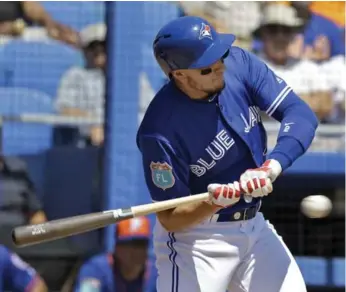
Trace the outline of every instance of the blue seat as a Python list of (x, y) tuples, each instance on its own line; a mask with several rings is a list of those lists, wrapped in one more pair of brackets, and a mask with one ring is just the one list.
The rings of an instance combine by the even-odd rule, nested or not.
[[(4, 121), (2, 128), (2, 134), (1, 138), (2, 142), (1, 152), (5, 155), (12, 156), (10, 155), (33, 154), (43, 151), (51, 147), (52, 141), (52, 127), (48, 125), (42, 124), (26, 123), (20, 122)], [(24, 113), (54, 113), (54, 108), (53, 99), (49, 96), (39, 91), (22, 88), (0, 88), (0, 115), (4, 116), (9, 115), (16, 115)]]
[(5, 85), (5, 67), (4, 69), (5, 62), (4, 47), (2, 44), (0, 47), (0, 87), (4, 87)]
[(83, 58), (81, 52), (59, 42), (52, 41), (48, 43), (36, 42), (28, 42), (20, 40), (15, 40), (5, 45), (4, 49), (2, 62), (5, 70), (5, 86), (10, 87), (21, 87), (35, 89), (42, 91), (55, 98), (58, 86), (63, 73), (71, 67), (75, 65), (79, 66), (83, 64)]
[(323, 286), (328, 285), (327, 264), (328, 266), (327, 259), (320, 257), (307, 257), (301, 256), (303, 257), (295, 257), (295, 258), (307, 285), (319, 286)]
[(105, 21), (105, 6), (104, 1), (70, 1), (66, 2), (60, 1), (42, 1), (40, 2), (45, 9), (52, 17), (54, 19), (79, 31), (84, 27), (88, 25), (96, 23)]
[(345, 287), (345, 258), (335, 258), (332, 260), (333, 276), (333, 284), (338, 287)]

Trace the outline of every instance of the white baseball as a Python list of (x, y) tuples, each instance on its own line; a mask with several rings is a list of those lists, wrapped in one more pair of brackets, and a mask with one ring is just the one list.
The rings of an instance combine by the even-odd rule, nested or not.
[(321, 195), (313, 195), (306, 197), (302, 200), (301, 205), (301, 210), (304, 215), (310, 218), (323, 218), (327, 216), (328, 216), (331, 211), (332, 207), (332, 203), (330, 199), (328, 197)]

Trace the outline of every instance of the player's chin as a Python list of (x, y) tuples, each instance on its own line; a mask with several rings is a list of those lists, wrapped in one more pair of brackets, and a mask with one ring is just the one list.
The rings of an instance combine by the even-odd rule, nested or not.
[(220, 80), (214, 87), (215, 92), (218, 92), (224, 89), (225, 85), (225, 84), (224, 80)]

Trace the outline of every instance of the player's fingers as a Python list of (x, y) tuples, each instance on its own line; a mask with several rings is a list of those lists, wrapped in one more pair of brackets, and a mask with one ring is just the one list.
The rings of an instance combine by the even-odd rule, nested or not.
[(241, 189), (239, 182), (235, 181), (233, 184), (234, 192), (234, 194), (236, 198), (240, 198), (242, 192)]
[(221, 187), (221, 185), (219, 184), (209, 184), (207, 188), (208, 192), (211, 193), (215, 193), (217, 189)]
[(230, 192), (230, 188), (228, 186), (224, 185), (222, 185), (222, 196), (225, 198), (229, 198)]
[(240, 184), (242, 192), (249, 194), (249, 192), (247, 186), (247, 181), (243, 179), (244, 180), (240, 180)]
[(266, 189), (268, 194), (272, 192), (273, 190), (273, 188), (272, 183), (270, 179), (266, 179)]
[(251, 179), (249, 180), (248, 180), (246, 184), (248, 192), (249, 193), (251, 194), (254, 190), (255, 189), (254, 185), (254, 181), (255, 180)]
[(208, 200), (213, 201), (215, 200), (213, 199), (216, 199), (216, 201), (221, 193), (221, 185), (219, 184), (209, 184), (207, 188), (209, 194), (210, 199)]
[(260, 187), (259, 178), (257, 177), (253, 179), (254, 190), (255, 189), (261, 188)]

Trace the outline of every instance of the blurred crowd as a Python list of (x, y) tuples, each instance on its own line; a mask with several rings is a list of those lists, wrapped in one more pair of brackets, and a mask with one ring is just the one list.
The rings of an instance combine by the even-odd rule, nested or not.
[(204, 16), (221, 32), (232, 33), (237, 36), (236, 45), (246, 48), (260, 57), (277, 75), (285, 80), (310, 106), (315, 112), (322, 123), (336, 123), (343, 124), (345, 115), (345, 74), (346, 70), (345, 59), (345, 3), (341, 1), (330, 2), (324, 1), (284, 1), (256, 2), (250, 1), (240, 2), (224, 1), (186, 2), (182, 1), (180, 4), (183, 14)]
[[(268, 2), (240, 1), (181, 1), (176, 3), (179, 7), (182, 15), (197, 15), (206, 18), (220, 32), (236, 34), (237, 38), (235, 45), (248, 49), (261, 58), (278, 75), (278, 81), (283, 78), (315, 112), (322, 124), (345, 124), (345, 114), (346, 69), (345, 60), (345, 3), (340, 1), (333, 2), (313, 1), (274, 1)], [(57, 114), (76, 118), (95, 117), (103, 119), (105, 102), (106, 44), (107, 27), (103, 21), (93, 21), (77, 29), (55, 19), (40, 2), (30, 1), (0, 1), (0, 47), (19, 40), (26, 42), (59, 43), (80, 54), (82, 62), (75, 60), (67, 67), (62, 69), (57, 76), (56, 87), (51, 93), (53, 102), (52, 106)], [(98, 254), (79, 265), (66, 291), (154, 291), (155, 278), (148, 255), (150, 230), (148, 218), (139, 218), (119, 223), (116, 228), (114, 253), (108, 254)], [(15, 155), (9, 157), (2, 155), (0, 159), (1, 192), (0, 199), (0, 225), (12, 226), (41, 223), (47, 220), (42, 203), (37, 196), (34, 184), (29, 176), (25, 162)], [(43, 279), (35, 269), (6, 247), (0, 245), (0, 291), (49, 291)], [(58, 144), (103, 146), (104, 134), (103, 126), (98, 124), (93, 126), (80, 126), (75, 129), (61, 128)]]
[[(137, 292), (142, 291), (155, 292), (156, 273), (148, 254), (151, 232), (150, 221), (145, 217), (139, 217), (120, 222), (116, 227), (115, 234), (115, 246), (113, 252), (96, 254), (80, 264), (77, 271), (67, 279), (62, 288), (64, 291), (87, 292), (101, 291), (103, 292), (122, 291)], [(47, 286), (44, 280), (36, 270), (16, 254), (3, 245), (0, 245), (0, 289), (5, 292), (10, 291), (15, 291), (46, 292), (51, 291)]]

